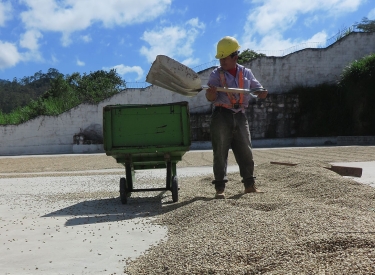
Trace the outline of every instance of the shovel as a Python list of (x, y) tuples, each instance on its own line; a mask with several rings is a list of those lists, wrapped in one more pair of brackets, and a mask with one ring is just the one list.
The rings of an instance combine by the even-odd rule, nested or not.
[[(188, 67), (169, 57), (164, 55), (158, 55), (153, 63), (147, 76), (146, 81), (157, 86), (164, 88), (171, 91), (176, 92), (185, 96), (196, 96), (200, 91), (210, 88), (206, 85), (202, 85), (201, 80), (198, 74)], [(265, 88), (246, 89), (217, 87), (217, 91), (223, 92), (238, 93), (243, 93), (252, 95), (254, 97), (258, 96), (253, 92), (265, 91)]]

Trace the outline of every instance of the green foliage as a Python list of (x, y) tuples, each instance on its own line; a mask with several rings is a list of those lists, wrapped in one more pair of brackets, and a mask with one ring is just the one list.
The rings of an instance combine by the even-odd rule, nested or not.
[(373, 104), (375, 101), (375, 54), (373, 54), (353, 62), (344, 69), (339, 81), (338, 85), (345, 103), (344, 107), (345, 113), (344, 115), (347, 122), (347, 126), (345, 129), (345, 134), (358, 135), (375, 135), (375, 113), (373, 110)]
[[(75, 73), (65, 76), (61, 74), (56, 70), (52, 69), (48, 70), (49, 78), (49, 83), (48, 90), (35, 99), (30, 99), (27, 105), (18, 107), (6, 115), (0, 110), (0, 124), (18, 124), (34, 118), (41, 115), (58, 115), (82, 103), (96, 104), (105, 99), (119, 92), (125, 88), (125, 81), (113, 70), (108, 72), (101, 70), (87, 74), (80, 75), (79, 73)], [(21, 81), (26, 85), (35, 85), (36, 77), (32, 78), (25, 78)], [(44, 75), (40, 71), (36, 75), (38, 79), (42, 79)], [(16, 80), (17, 85), (20, 85)]]
[(339, 32), (336, 37), (335, 40), (337, 41), (348, 35), (353, 32), (354, 32), (354, 27), (348, 27), (350, 28), (345, 28), (340, 31)]
[(61, 76), (52, 81), (50, 90), (42, 97), (49, 98), (72, 97), (82, 103), (88, 103), (95, 104), (117, 93), (125, 87), (125, 83), (120, 76), (118, 76), (115, 70), (106, 71), (100, 70), (88, 74), (84, 73), (82, 76), (78, 73), (74, 73), (65, 77)]
[(51, 82), (49, 90), (43, 95), (43, 98), (59, 98), (63, 96), (64, 95), (70, 94), (72, 89), (71, 87), (63, 75), (60, 75), (52, 81)]
[(375, 113), (373, 110), (373, 104), (375, 100), (375, 53), (353, 62), (344, 69), (337, 85), (332, 85), (324, 84), (314, 87), (297, 87), (289, 92), (298, 94), (300, 110), (299, 126), (297, 135), (301, 137), (320, 136), (361, 135), (375, 135)]
[[(375, 79), (375, 53), (364, 57), (358, 60), (356, 60), (344, 68), (339, 81), (339, 85), (342, 87), (358, 86), (359, 85), (363, 86), (366, 85), (370, 85)], [(372, 88), (371, 87), (366, 88)]]
[(296, 87), (289, 92), (293, 94), (298, 94), (300, 111), (299, 115), (297, 131), (299, 137), (335, 136), (340, 135), (342, 126), (340, 121), (341, 111), (341, 104), (340, 95), (336, 84), (322, 84), (314, 87)]
[(49, 69), (47, 74), (45, 74), (40, 71), (29, 77), (25, 77), (21, 79), (14, 78), (12, 81), (6, 80), (0, 81), (0, 108), (3, 113), (8, 113), (16, 109), (16, 108), (25, 106), (33, 100), (35, 100), (48, 90), (50, 87), (50, 83), (52, 79), (56, 78), (59, 73), (54, 69)]
[(91, 103), (97, 103), (106, 98), (118, 93), (125, 84), (123, 80), (118, 76), (115, 70), (108, 72), (101, 70), (88, 74), (89, 75), (84, 74), (77, 83), (77, 91), (79, 95), (82, 102)]
[(364, 17), (360, 23), (356, 22), (353, 26), (346, 28), (341, 29), (335, 38), (336, 42), (337, 41), (341, 39), (346, 36), (355, 31), (370, 32), (375, 32), (375, 20), (370, 20), (366, 17)]
[(238, 63), (242, 65), (250, 61), (262, 56), (267, 56), (264, 54), (260, 53), (256, 53), (255, 51), (248, 49), (245, 50), (239, 54)]
[(370, 20), (366, 17), (363, 17), (361, 22), (356, 22), (354, 26), (358, 29), (364, 32), (375, 32), (375, 20)]

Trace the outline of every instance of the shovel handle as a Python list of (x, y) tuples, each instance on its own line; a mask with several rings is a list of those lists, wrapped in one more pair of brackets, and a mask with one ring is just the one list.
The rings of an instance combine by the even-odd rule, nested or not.
[[(248, 89), (234, 88), (216, 87), (217, 91), (223, 92), (236, 93), (250, 94), (251, 95), (254, 97), (258, 97), (257, 96), (256, 92), (259, 92), (267, 90), (263, 88), (260, 88)], [(205, 90), (209, 88), (209, 86), (202, 86), (202, 89), (206, 89)]]

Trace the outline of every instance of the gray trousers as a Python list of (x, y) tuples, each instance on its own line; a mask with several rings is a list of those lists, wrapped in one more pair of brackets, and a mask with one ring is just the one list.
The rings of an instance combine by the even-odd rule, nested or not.
[(252, 150), (251, 139), (248, 121), (245, 114), (241, 113), (234, 113), (230, 110), (222, 107), (216, 107), (211, 117), (211, 123), (210, 127), (213, 152), (213, 162), (214, 182), (216, 190), (223, 190), (227, 181), (227, 162), (229, 149), (232, 148), (237, 164), (238, 162), (241, 178), (242, 176), (245, 188), (254, 185), (254, 179), (253, 175), (254, 169), (254, 164)]

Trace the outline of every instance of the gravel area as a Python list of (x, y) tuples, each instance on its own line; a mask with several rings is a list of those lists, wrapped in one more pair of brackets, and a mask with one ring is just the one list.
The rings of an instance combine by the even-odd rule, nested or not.
[[(179, 178), (179, 203), (171, 203), (169, 198), (162, 195), (147, 201), (147, 207), (152, 210), (154, 218), (152, 224), (168, 227), (168, 238), (153, 246), (136, 259), (122, 259), (127, 262), (123, 272), (130, 275), (137, 274), (375, 274), (375, 188), (341, 176), (325, 168), (332, 162), (375, 161), (375, 147), (350, 146), (344, 147), (302, 148), (254, 150), (256, 169), (257, 185), (264, 193), (242, 195), (243, 188), (239, 173), (230, 173), (226, 192), (227, 200), (213, 200), (214, 190), (212, 183), (212, 174)], [(97, 155), (27, 157), (23, 158), (0, 158), (0, 177), (20, 177), (20, 173), (25, 173), (21, 177), (32, 177), (42, 172), (49, 176), (71, 175), (72, 170), (77, 175), (90, 173), (107, 174), (122, 173), (123, 166), (110, 157), (98, 153)], [(191, 151), (178, 163), (178, 167), (212, 166), (212, 151)], [(150, 193), (133, 193), (128, 202), (129, 207), (141, 206), (143, 197), (150, 197)], [(295, 163), (299, 165), (291, 166), (270, 164), (271, 161)], [(138, 180), (140, 184), (150, 184), (150, 178)], [(229, 165), (235, 164), (234, 156), (230, 154)]]

